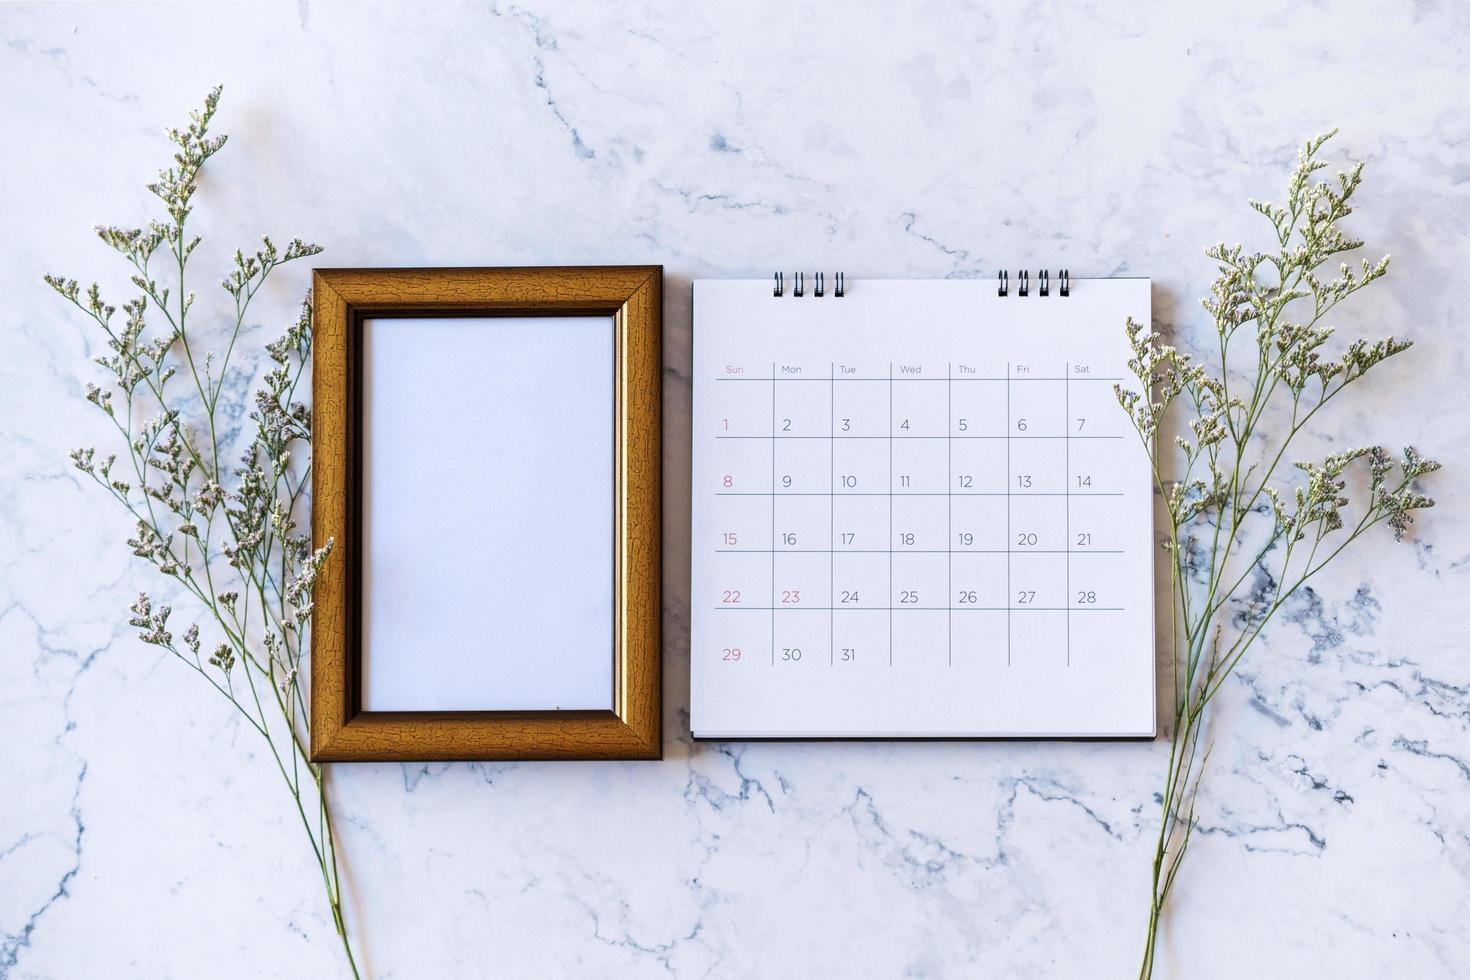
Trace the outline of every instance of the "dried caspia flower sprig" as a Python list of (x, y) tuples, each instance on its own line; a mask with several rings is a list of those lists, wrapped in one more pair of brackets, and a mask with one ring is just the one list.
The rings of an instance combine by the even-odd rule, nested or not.
[[(1168, 520), (1167, 550), (1171, 561), (1175, 719), (1152, 874), (1150, 911), (1140, 978), (1152, 977), (1160, 918), (1195, 828), (1195, 805), (1208, 750), (1202, 738), (1208, 706), (1260, 633), (1286, 601), (1344, 549), (1377, 524), (1386, 524), (1399, 541), (1406, 537), (1415, 512), (1435, 505), (1417, 482), (1440, 466), (1408, 447), (1397, 460), (1381, 447), (1363, 447), (1285, 466), (1288, 449), (1318, 411), (1373, 368), (1411, 347), (1400, 339), (1352, 340), (1336, 356), (1329, 352), (1336, 330), (1325, 320), (1343, 301), (1387, 274), (1389, 258), (1350, 265), (1337, 257), (1364, 244), (1341, 229), (1362, 180), (1361, 163), (1327, 182), (1314, 177), (1328, 165), (1317, 156), (1333, 132), (1304, 145), (1281, 204), (1250, 202), (1272, 225), (1275, 242), (1266, 252), (1218, 244), (1205, 251), (1217, 264), (1217, 276), (1201, 305), (1212, 322), (1214, 355), (1208, 369), (1130, 319), (1125, 327), (1134, 384), (1114, 389), (1147, 451)], [(1347, 491), (1353, 467), (1367, 468), (1368, 492), (1355, 506)], [(1159, 438), (1173, 423), (1182, 432), (1170, 441)]]
[(294, 238), (283, 250), (266, 237), (254, 251), (239, 250), (222, 282), (230, 313), (223, 357), (198, 352), (193, 315), (195, 295), (182, 287), (200, 238), (188, 232), (203, 166), (227, 141), (208, 132), (221, 95), (217, 87), (185, 128), (167, 131), (177, 151), (149, 189), (162, 203), (163, 213), (142, 227), (102, 226), (95, 233), (127, 262), (135, 294), (117, 306), (105, 300), (97, 284), (83, 289), (75, 279), (48, 275), (44, 280), (102, 330), (107, 352), (95, 359), (106, 381), (88, 385), (85, 396), (116, 433), (122, 448), (100, 460), (94, 448), (74, 449), (71, 463), (126, 509), (135, 527), (126, 545), (199, 605), (207, 628), (217, 635), (206, 648), (200, 625), (193, 622), (177, 640), (167, 625), (173, 610), (142, 593), (131, 607), (129, 621), (143, 642), (165, 649), (196, 672), (262, 737), (302, 820), (352, 976), (359, 974), (346, 933), (335, 839), (322, 769), (308, 759), (309, 718), (299, 678), (313, 607), (311, 594), (333, 542), (313, 550), (309, 534), (299, 532), (297, 517), (304, 509), (311, 436), (310, 409), (298, 399), (312, 350), (310, 300), (283, 336), (264, 347), (271, 364), (252, 400), (254, 431), (233, 466), (226, 463), (226, 439), (247, 407), (220, 401), (233, 372), (232, 359), (251, 301), (276, 268), (321, 250)]

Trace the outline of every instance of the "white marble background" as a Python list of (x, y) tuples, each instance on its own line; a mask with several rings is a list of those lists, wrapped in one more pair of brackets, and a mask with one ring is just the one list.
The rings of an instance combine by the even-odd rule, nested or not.
[[(1200, 832), (1167, 933), (1165, 977), (1455, 977), (1470, 963), (1470, 714), (1467, 346), (1470, 197), (1470, 8), (1450, 0), (1329, 4), (682, 3), (636, 1), (511, 5), (6, 6), (0, 9), (0, 929), (0, 978), (343, 976), (315, 873), (269, 765), (221, 702), (122, 624), (125, 606), (151, 576), (125, 553), (126, 523), (66, 468), (65, 450), (100, 433), (81, 395), (100, 345), (39, 281), (44, 271), (121, 280), (91, 225), (146, 218), (145, 182), (170, 151), (161, 135), (218, 80), (227, 87), (218, 127), (232, 138), (200, 196), (210, 262), (262, 232), (322, 242), (329, 265), (657, 262), (666, 265), (666, 760), (654, 765), (368, 765), (333, 769), (357, 943), (373, 977), (1129, 977), (1136, 968), (1165, 744), (690, 744), (687, 739), (688, 280), (804, 267), (893, 276), (991, 275), (1000, 266), (1153, 276), (1158, 323), (1192, 332), (1212, 269), (1200, 248), (1218, 239), (1263, 241), (1244, 199), (1276, 194), (1301, 139), (1338, 124), (1338, 157), (1369, 163), (1355, 230), (1396, 259), (1393, 275), (1344, 318), (1346, 328), (1420, 341), (1322, 422), (1321, 446), (1409, 439), (1449, 465), (1433, 486), (1442, 503), (1405, 547), (1382, 536), (1330, 570), (1269, 634), (1221, 701)], [(276, 336), (306, 280), (297, 267), (265, 298), (251, 344)]]

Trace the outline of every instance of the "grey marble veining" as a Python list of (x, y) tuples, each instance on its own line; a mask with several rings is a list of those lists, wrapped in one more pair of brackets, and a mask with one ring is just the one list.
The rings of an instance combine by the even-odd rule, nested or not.
[[(200, 193), (207, 266), (263, 232), (322, 242), (332, 266), (658, 262), (666, 265), (666, 760), (656, 765), (370, 765), (333, 768), (354, 934), (374, 977), (1108, 977), (1132, 975), (1140, 946), (1165, 744), (690, 744), (687, 726), (690, 279), (839, 267), (850, 276), (990, 276), (999, 267), (1153, 276), (1156, 322), (1189, 342), (1212, 270), (1200, 249), (1217, 240), (1260, 241), (1266, 227), (1243, 202), (1278, 195), (1299, 142), (1336, 124), (1335, 156), (1369, 165), (1354, 230), (1396, 261), (1391, 276), (1341, 317), (1344, 330), (1419, 341), (1322, 420), (1315, 448), (1407, 439), (1447, 463), (1411, 544), (1379, 537), (1333, 567), (1287, 608), (1220, 699), (1200, 830), (1165, 938), (1163, 977), (1453, 977), (1470, 963), (1470, 688), (1467, 351), (1470, 10), (1455, 2), (1179, 4), (694, 5), (650, 2), (512, 5), (17, 6), (0, 7), (3, 153), (0, 163), (0, 780), (0, 978), (341, 976), (337, 947), (293, 813), (249, 734), (189, 675), (134, 639), (122, 611), (151, 577), (125, 554), (126, 523), (68, 471), (65, 450), (101, 437), (82, 393), (101, 345), (39, 282), (43, 271), (123, 281), (91, 226), (145, 218), (150, 177), (170, 150), (161, 135), (217, 81), (227, 87), (218, 127), (232, 136)], [(252, 352), (283, 327), (307, 280), (300, 267), (280, 276), (248, 330)]]

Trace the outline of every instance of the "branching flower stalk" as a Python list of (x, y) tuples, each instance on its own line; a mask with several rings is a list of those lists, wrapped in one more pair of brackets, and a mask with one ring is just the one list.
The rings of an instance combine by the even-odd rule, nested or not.
[(201, 239), (187, 232), (201, 169), (227, 140), (207, 132), (222, 90), (215, 88), (186, 128), (167, 132), (178, 151), (149, 189), (163, 203), (163, 215), (142, 228), (99, 227), (96, 234), (128, 263), (135, 295), (116, 309), (94, 284), (84, 291), (75, 280), (47, 275), (46, 282), (104, 331), (108, 353), (95, 361), (108, 374), (104, 385), (89, 385), (86, 396), (116, 430), (120, 450), (100, 457), (94, 447), (73, 450), (72, 463), (129, 513), (136, 527), (127, 547), (169, 580), (169, 590), (190, 595), (202, 618), (175, 637), (171, 607), (140, 593), (128, 619), (141, 638), (178, 658), (227, 701), (262, 739), (292, 799), (321, 874), (337, 933), (353, 977), (360, 976), (345, 927), (337, 850), (322, 768), (308, 759), (309, 721), (300, 674), (312, 613), (312, 589), (332, 544), (315, 550), (296, 522), (310, 481), (310, 410), (296, 398), (311, 355), (310, 299), (284, 335), (265, 347), (272, 363), (248, 415), (255, 428), (237, 461), (229, 463), (237, 406), (227, 393), (242, 372), (231, 364), (252, 300), (276, 268), (321, 250), (295, 239), (282, 250), (267, 237), (253, 253), (238, 252), (221, 285), (233, 302), (223, 357), (202, 352), (190, 319), (196, 295), (186, 288), (189, 261)]
[[(1114, 388), (1152, 461), (1154, 481), (1168, 515), (1166, 549), (1170, 567), (1174, 722), (1154, 858), (1148, 923), (1140, 979), (1153, 974), (1160, 920), (1197, 824), (1196, 803), (1209, 752), (1205, 731), (1209, 706), (1273, 616), (1325, 566), (1376, 525), (1387, 524), (1398, 541), (1406, 537), (1415, 511), (1435, 504), (1418, 487), (1419, 478), (1440, 466), (1407, 447), (1395, 458), (1378, 446), (1352, 448), (1313, 462), (1282, 466), (1289, 448), (1323, 408), (1380, 363), (1410, 348), (1404, 340), (1352, 341), (1335, 358), (1324, 352), (1335, 331), (1328, 321), (1342, 302), (1386, 275), (1389, 258), (1323, 271), (1336, 257), (1363, 245), (1340, 229), (1362, 177), (1361, 164), (1325, 183), (1314, 176), (1328, 165), (1317, 157), (1330, 133), (1307, 142), (1291, 175), (1284, 204), (1251, 203), (1273, 228), (1274, 245), (1263, 253), (1217, 244), (1205, 253), (1218, 263), (1218, 275), (1203, 305), (1213, 324), (1215, 347), (1208, 368), (1131, 321), (1126, 326), (1137, 389)], [(1364, 493), (1358, 506), (1351, 506), (1347, 489), (1350, 478)], [(1171, 444), (1160, 439), (1165, 428), (1185, 420)]]

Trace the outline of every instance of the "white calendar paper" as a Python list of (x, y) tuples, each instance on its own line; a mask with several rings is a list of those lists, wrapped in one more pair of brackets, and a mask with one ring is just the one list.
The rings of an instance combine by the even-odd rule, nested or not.
[(1114, 383), (1127, 380), (1124, 319), (1149, 323), (1150, 293), (1147, 279), (1072, 280), (1068, 296), (1034, 282), (1024, 297), (1014, 281), (1005, 297), (986, 281), (849, 281), (841, 298), (808, 278), (801, 297), (790, 280), (779, 298), (768, 281), (703, 280), (694, 282), (691, 643), (691, 728), (698, 738), (1151, 737), (1155, 732), (1152, 493), (1147, 456), (1113, 392)]

